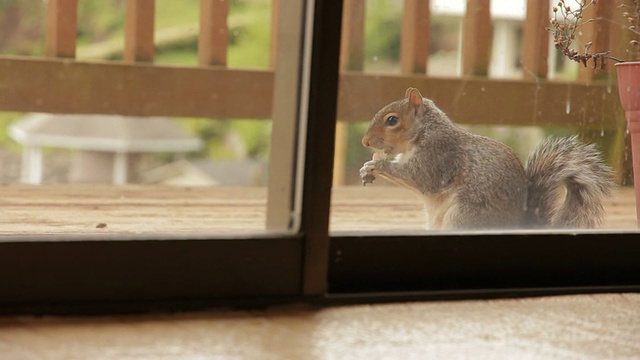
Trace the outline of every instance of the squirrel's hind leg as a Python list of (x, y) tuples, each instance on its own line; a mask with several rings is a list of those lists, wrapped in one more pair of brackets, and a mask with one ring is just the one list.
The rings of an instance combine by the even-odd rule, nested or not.
[(436, 195), (425, 195), (424, 197), (426, 224), (427, 230), (440, 230), (455, 229), (457, 213), (459, 212), (458, 205), (455, 199), (455, 196), (451, 194), (440, 194)]
[(509, 229), (520, 228), (522, 223), (522, 214), (517, 211), (502, 211), (504, 212), (489, 211), (486, 207), (480, 206), (476, 206), (468, 204), (457, 204), (450, 209), (443, 218), (442, 229), (473, 230), (500, 229)]

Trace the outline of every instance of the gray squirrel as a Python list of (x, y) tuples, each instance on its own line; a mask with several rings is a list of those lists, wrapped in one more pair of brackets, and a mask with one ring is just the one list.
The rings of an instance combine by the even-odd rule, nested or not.
[(605, 164), (595, 146), (583, 144), (575, 137), (543, 140), (529, 156), (525, 168), (513, 150), (499, 141), (471, 133), (457, 126), (431, 100), (424, 98), (416, 88), (408, 88), (405, 94), (405, 99), (393, 102), (382, 108), (373, 118), (362, 140), (362, 145), (376, 150), (372, 160), (366, 162), (359, 172), (364, 185), (371, 183), (379, 175), (399, 185), (415, 190), (423, 197), (428, 218), (427, 225), (431, 229), (550, 228), (591, 228), (602, 224), (604, 214), (603, 203), (612, 191), (611, 169)]

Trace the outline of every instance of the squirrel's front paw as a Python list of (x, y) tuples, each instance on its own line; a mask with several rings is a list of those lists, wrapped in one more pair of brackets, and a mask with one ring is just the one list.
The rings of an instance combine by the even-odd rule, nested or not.
[(377, 169), (376, 164), (379, 162), (376, 160), (372, 160), (367, 162), (366, 162), (360, 170), (360, 176), (362, 180), (363, 186), (365, 186), (369, 183), (373, 183), (375, 179), (374, 171)]

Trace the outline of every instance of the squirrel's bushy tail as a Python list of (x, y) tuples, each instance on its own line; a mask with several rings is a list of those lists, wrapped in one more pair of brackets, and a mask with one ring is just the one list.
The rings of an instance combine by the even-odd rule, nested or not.
[(526, 221), (534, 227), (542, 227), (546, 226), (559, 227), (590, 228), (602, 223), (604, 214), (603, 201), (611, 195), (612, 182), (611, 177), (611, 169), (603, 161), (599, 152), (593, 144), (587, 145), (580, 142), (574, 135), (568, 138), (544, 140), (531, 154), (527, 160), (526, 173), (528, 182), (527, 186)]

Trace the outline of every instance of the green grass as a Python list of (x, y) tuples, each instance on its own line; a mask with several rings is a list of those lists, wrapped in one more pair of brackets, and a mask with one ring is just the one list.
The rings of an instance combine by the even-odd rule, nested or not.
[[(229, 45), (227, 51), (227, 67), (238, 67), (263, 68), (269, 66), (271, 17), (271, 6), (269, 1), (263, 0), (243, 1), (243, 5), (231, 7), (228, 19), (229, 33)], [(196, 0), (196, 6), (176, 5), (178, 2), (159, 1), (156, 10), (156, 30), (160, 30), (173, 27), (183, 27), (189, 25), (198, 26), (198, 8)], [(161, 63), (186, 64), (190, 65), (197, 64), (197, 44), (194, 38), (193, 41), (185, 41), (184, 45), (166, 49), (162, 48), (157, 51), (155, 62)], [(181, 14), (174, 18), (168, 19), (173, 12)]]
[(184, 25), (199, 22), (199, 0), (156, 0), (155, 5), (155, 23), (156, 29), (159, 29)]
[(8, 128), (11, 123), (16, 120), (22, 117), (24, 113), (12, 112), (0, 112), (0, 144), (4, 147), (12, 149), (17, 151), (21, 147), (11, 139), (8, 134)]

